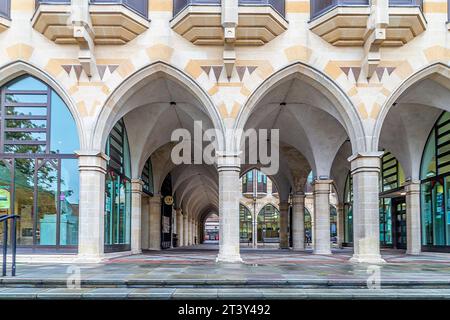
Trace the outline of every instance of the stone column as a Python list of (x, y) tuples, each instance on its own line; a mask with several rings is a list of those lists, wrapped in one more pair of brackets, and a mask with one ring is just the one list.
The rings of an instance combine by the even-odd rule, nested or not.
[(177, 227), (178, 243), (178, 247), (184, 246), (183, 245), (183, 218), (182, 211), (179, 207), (177, 210), (176, 208), (176, 217)]
[(282, 200), (279, 205), (280, 213), (280, 247), (281, 249), (285, 249), (289, 248), (288, 226), (289, 204), (286, 200)]
[(141, 245), (142, 249), (148, 249), (149, 247), (149, 199), (148, 195), (144, 194), (141, 198)]
[(336, 206), (337, 214), (337, 243), (339, 248), (341, 248), (343, 247), (344, 237), (344, 205), (341, 203), (340, 203)]
[(199, 236), (198, 238), (198, 221), (196, 220), (194, 220), (194, 243), (196, 246), (199, 242), (198, 241)]
[(218, 163), (217, 163), (219, 178), (219, 253), (217, 258), (217, 262), (243, 262), (240, 256), (239, 221), (239, 208), (240, 188), (240, 182), (239, 178), (240, 170), (240, 159), (238, 155), (223, 155), (218, 155)]
[(103, 258), (104, 252), (104, 216), (105, 194), (105, 182), (106, 166), (108, 158), (104, 153), (95, 151), (77, 151), (79, 162), (80, 179), (79, 212), (79, 230), (78, 259), (85, 261), (99, 262)]
[(188, 217), (188, 246), (191, 246), (192, 244), (192, 219), (189, 215)]
[(161, 196), (158, 194), (153, 195), (155, 196), (149, 198), (149, 250), (161, 250)]
[(186, 212), (184, 212), (183, 217), (183, 246), (187, 246), (189, 245), (188, 234), (188, 213)]
[(405, 185), (406, 197), (406, 212), (407, 234), (407, 254), (416, 255), (421, 254), (421, 218), (420, 195), (420, 181), (410, 181)]
[(300, 251), (304, 251), (305, 247), (305, 234), (304, 221), (305, 199), (305, 195), (302, 193), (295, 193), (292, 198), (293, 211), (292, 218), (292, 228), (293, 246), (293, 250)]
[(353, 182), (353, 215), (354, 245), (354, 254), (350, 262), (375, 264), (384, 262), (380, 255), (379, 232), (379, 188), (380, 158), (383, 152), (373, 152), (369, 153), (360, 153), (352, 156), (348, 159), (351, 163), (351, 171)]
[(314, 254), (319, 254), (326, 255), (331, 254), (330, 231), (330, 203), (329, 198), (330, 194), (331, 180), (316, 180), (314, 183)]
[(131, 187), (132, 197), (131, 202), (132, 206), (131, 211), (131, 248), (132, 254), (138, 254), (142, 253), (141, 238), (141, 211), (142, 189), (143, 183), (141, 179), (133, 179), (131, 182)]

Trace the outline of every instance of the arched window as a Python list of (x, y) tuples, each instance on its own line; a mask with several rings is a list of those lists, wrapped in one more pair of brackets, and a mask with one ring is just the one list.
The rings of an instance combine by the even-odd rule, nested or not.
[(332, 205), (330, 205), (330, 236), (331, 242), (336, 243), (337, 241), (337, 212), (336, 208)]
[(107, 166), (107, 171), (105, 193), (105, 220), (104, 224), (105, 232), (105, 252), (122, 251), (130, 250), (131, 240), (131, 170), (129, 145), (124, 120), (119, 120), (111, 131), (107, 141), (105, 153), (110, 157)]
[(312, 218), (310, 213), (308, 209), (305, 206), (304, 213), (304, 219), (305, 237), (305, 243), (307, 244), (311, 244), (312, 242)]
[(348, 244), (353, 242), (353, 183), (351, 174), (349, 172), (346, 180), (344, 192), (344, 243)]
[(443, 248), (450, 249), (450, 112), (444, 112), (439, 118), (432, 129), (422, 155), (421, 172), (421, 208), (422, 230), (422, 245), (430, 249)]
[(34, 247), (49, 246), (54, 248), (76, 246), (78, 242), (79, 175), (77, 158), (74, 152), (79, 149), (78, 133), (75, 122), (66, 105), (54, 90), (43, 82), (29, 75), (19, 77), (1, 88), (0, 137), (0, 214), (15, 214), (21, 217), (17, 224), (17, 245)]
[(242, 204), (240, 204), (240, 209), (239, 213), (240, 217), (240, 241), (243, 242), (250, 242), (250, 241), (252, 234), (252, 215), (248, 208)]
[(143, 182), (143, 191), (148, 194), (151, 195), (155, 194), (154, 193), (153, 180), (153, 175), (151, 158), (149, 158), (146, 162), (143, 169), (141, 176), (141, 178)]
[(280, 219), (280, 215), (279, 210), (272, 205), (267, 203), (261, 210), (258, 215), (258, 241), (265, 242), (278, 242), (279, 240)]
[(387, 151), (383, 155), (381, 161), (381, 181), (380, 186), (381, 192), (388, 192), (400, 188), (405, 182), (405, 177), (403, 169), (399, 162), (393, 154)]

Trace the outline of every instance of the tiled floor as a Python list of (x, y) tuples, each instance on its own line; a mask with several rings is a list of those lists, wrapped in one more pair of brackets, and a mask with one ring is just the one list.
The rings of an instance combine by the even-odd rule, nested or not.
[[(357, 296), (359, 291), (362, 295), (379, 295), (384, 291), (386, 297), (402, 294), (416, 295), (425, 294), (450, 297), (450, 254), (424, 253), (419, 256), (407, 256), (402, 251), (388, 250), (382, 252), (386, 264), (379, 266), (357, 265), (348, 261), (351, 256), (351, 250), (337, 250), (330, 256), (318, 256), (308, 252), (300, 253), (287, 250), (263, 249), (255, 250), (243, 248), (242, 252), (243, 264), (216, 264), (217, 247), (211, 246), (199, 246), (194, 248), (168, 250), (160, 252), (147, 252), (140, 255), (115, 258), (100, 264), (71, 265), (67, 264), (18, 264), (16, 278), (7, 277), (0, 280), (0, 297), (28, 297), (31, 293), (34, 297), (47, 298), (60, 294), (64, 297), (102, 298), (145, 297), (149, 298), (206, 297), (214, 298), (231, 296), (236, 297), (273, 297), (277, 296), (316, 297), (320, 292), (349, 298)], [(81, 291), (68, 290), (67, 285), (78, 279), (78, 273), (81, 280)], [(382, 288), (375, 292), (366, 288), (375, 288)], [(298, 290), (303, 290), (301, 295)]]

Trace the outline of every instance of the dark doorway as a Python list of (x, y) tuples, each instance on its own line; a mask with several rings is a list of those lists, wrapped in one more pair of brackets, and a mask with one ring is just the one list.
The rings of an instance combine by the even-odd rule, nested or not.
[(406, 215), (406, 204), (405, 197), (393, 198), (392, 201), (393, 227), (393, 242), (394, 248), (401, 249), (406, 249), (407, 243), (407, 239), (406, 232), (407, 234)]

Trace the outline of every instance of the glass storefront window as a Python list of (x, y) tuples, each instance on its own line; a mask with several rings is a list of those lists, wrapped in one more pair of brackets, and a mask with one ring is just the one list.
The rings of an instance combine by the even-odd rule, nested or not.
[(422, 232), (422, 244), (430, 248), (450, 246), (450, 160), (450, 112), (444, 112), (436, 122), (430, 134), (422, 156), (421, 171), (422, 186), (421, 187), (421, 210)]
[(37, 187), (36, 197), (37, 207), (36, 242), (40, 245), (56, 245), (57, 221), (57, 211), (58, 201), (57, 197), (58, 187), (58, 172), (57, 165), (51, 161), (41, 161), (37, 169), (37, 179), (36, 183)]
[(392, 200), (389, 198), (380, 198), (380, 213), (379, 217), (380, 221), (380, 244), (382, 245), (389, 246), (393, 244), (392, 239)]
[(279, 210), (269, 203), (268, 205), (264, 206), (258, 214), (258, 241), (266, 242), (269, 241), (278, 241), (279, 239), (280, 219), (280, 215)]
[(433, 225), (433, 245), (445, 245), (444, 220), (445, 215), (444, 200), (444, 189), (443, 185), (439, 182), (437, 182), (434, 187), (432, 192), (433, 196), (433, 217), (432, 221)]
[[(9, 190), (10, 214), (15, 214), (21, 217), (17, 222), (17, 238), (19, 246), (30, 246), (34, 248), (49, 246), (57, 248), (61, 246), (78, 245), (78, 218), (70, 219), (68, 224), (66, 217), (71, 214), (78, 216), (79, 191), (78, 161), (74, 151), (80, 149), (76, 124), (68, 108), (56, 92), (43, 82), (31, 76), (22, 76), (1, 88), (1, 105), (0, 120), (4, 124), (0, 129), (1, 141), (0, 150), (0, 163), (9, 164), (0, 168), (2, 176), (0, 183), (0, 211), (2, 206), (1, 201), (5, 194), (5, 190)], [(8, 175), (13, 178), (8, 182), (3, 178)]]
[(19, 215), (20, 217), (17, 224), (18, 232), (16, 233), (17, 237), (17, 244), (20, 245), (30, 246), (34, 244), (34, 231), (33, 214), (35, 205), (33, 200), (35, 188), (34, 185), (34, 180), (35, 160), (31, 159), (15, 159), (14, 164), (14, 200), (15, 214)]
[(78, 159), (63, 159), (61, 162), (61, 173), (60, 196), (59, 200), (61, 216), (60, 221), (60, 245), (77, 245), (78, 243), (79, 204), (79, 178)]
[(125, 251), (130, 249), (131, 239), (131, 182), (130, 157), (128, 141), (124, 121), (120, 120), (113, 128), (107, 142), (106, 153), (110, 158), (108, 164), (105, 191), (105, 219), (104, 223), (105, 233), (105, 252), (120, 251)]
[(250, 242), (250, 241), (252, 234), (252, 215), (251, 213), (246, 206), (240, 204), (240, 213), (239, 211), (240, 217), (240, 241), (243, 242)]
[[(11, 214), (11, 194), (12, 196), (11, 189), (11, 180), (10, 161), (5, 159), (6, 160), (0, 160), (0, 215), (7, 215)], [(0, 243), (3, 243), (3, 239), (4, 223), (0, 223)]]

